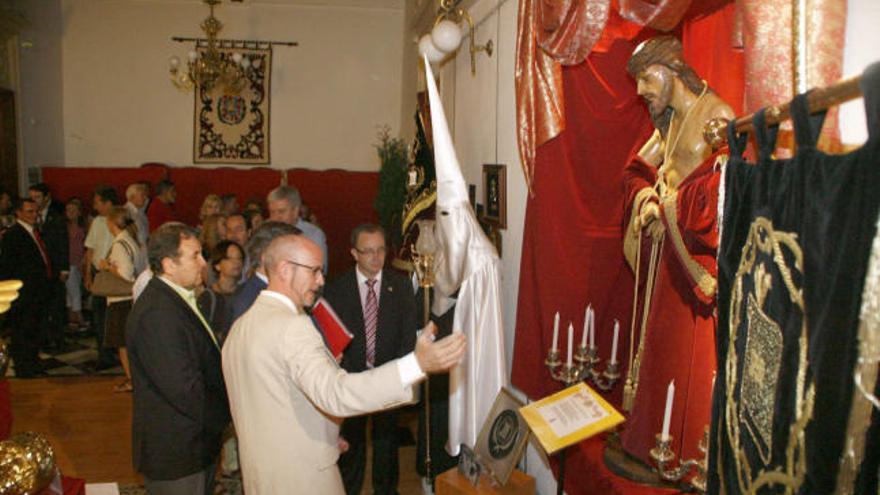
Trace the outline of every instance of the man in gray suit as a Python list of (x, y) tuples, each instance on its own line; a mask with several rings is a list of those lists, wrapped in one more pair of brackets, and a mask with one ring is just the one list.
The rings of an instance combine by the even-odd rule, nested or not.
[(303, 308), (313, 305), (323, 282), (323, 255), (318, 245), (302, 235), (287, 235), (275, 239), (263, 254), (263, 266), (268, 271), (269, 284), (253, 305), (234, 325), (223, 348), (223, 370), (238, 438), (244, 486), (246, 493), (286, 494), (294, 487), (307, 487), (310, 493), (341, 494), (345, 491), (336, 463), (338, 456), (339, 417), (358, 415), (398, 406), (412, 399), (412, 386), (422, 380), (426, 374), (447, 370), (458, 363), (465, 350), (465, 338), (459, 333), (434, 342), (435, 327), (428, 325), (417, 340), (414, 352), (363, 373), (348, 373), (339, 367)]

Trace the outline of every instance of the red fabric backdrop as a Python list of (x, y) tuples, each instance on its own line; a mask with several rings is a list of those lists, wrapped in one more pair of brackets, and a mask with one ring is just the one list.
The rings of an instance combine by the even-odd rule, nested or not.
[[(582, 65), (562, 67), (566, 124), (564, 132), (537, 149), (533, 197), (528, 200), (524, 231), (512, 382), (534, 400), (562, 388), (550, 378), (542, 361), (551, 344), (554, 313), (560, 311), (562, 333), (573, 320), (579, 342), (585, 305), (591, 301), (596, 311), (596, 337), (602, 359), (609, 358), (614, 318), (620, 319), (621, 327), (619, 358), (625, 378), (627, 369), (633, 278), (622, 256), (622, 221), (623, 205), (622, 172), (629, 156), (654, 131), (644, 104), (635, 92), (635, 82), (625, 71), (626, 62), (639, 41), (653, 34), (645, 30), (634, 40), (625, 39), (633, 32), (612, 11), (603, 39)], [(731, 48), (734, 4), (707, 15), (694, 9), (680, 29), (686, 59), (734, 109), (741, 113), (743, 88), (742, 54)], [(604, 440), (598, 437), (570, 449), (565, 489), (569, 493), (654, 493), (658, 492), (626, 482), (608, 472), (603, 463)], [(606, 397), (617, 406), (621, 404), (623, 380)], [(566, 338), (560, 337), (563, 353)]]
[(373, 172), (353, 172), (336, 169), (323, 171), (318, 171), (303, 169), (292, 169), (287, 171), (288, 183), (295, 184), (300, 191), (304, 202), (310, 206), (326, 236), (329, 248), (329, 270), (331, 278), (336, 274), (341, 273), (354, 264), (350, 251), (350, 234), (352, 229), (362, 222), (378, 222), (378, 217), (372, 204), (378, 191), (379, 175)]
[(42, 180), (48, 184), (54, 198), (60, 201), (65, 202), (77, 196), (83, 203), (87, 210), (91, 210), (91, 196), (96, 186), (102, 184), (114, 187), (119, 195), (120, 200), (124, 202), (126, 188), (129, 184), (140, 181), (147, 181), (154, 185), (160, 180), (166, 177), (169, 169), (161, 165), (149, 165), (136, 168), (114, 167), (110, 168), (98, 167), (42, 167)]
[(353, 264), (349, 251), (349, 233), (358, 223), (378, 221), (372, 204), (378, 189), (378, 173), (337, 170), (318, 171), (303, 169), (292, 169), (285, 171), (264, 168), (246, 169), (220, 168), (215, 169), (195, 167), (174, 168), (156, 164), (138, 168), (114, 168), (46, 167), (42, 169), (43, 179), (58, 200), (65, 201), (76, 195), (89, 205), (94, 187), (99, 184), (107, 184), (116, 188), (123, 200), (126, 186), (135, 181), (148, 181), (153, 184), (166, 177), (176, 184), (178, 192), (177, 210), (183, 221), (194, 225), (198, 223), (198, 211), (206, 194), (236, 193), (240, 204), (254, 197), (264, 203), (267, 192), (282, 183), (282, 174), (286, 174), (288, 182), (299, 189), (304, 201), (311, 207), (328, 239), (330, 276), (340, 273)]
[(245, 201), (255, 198), (264, 203), (267, 193), (281, 184), (282, 172), (278, 170), (265, 168), (239, 169), (225, 167), (215, 169), (199, 167), (171, 168), (170, 179), (175, 185), (178, 195), (177, 202), (175, 206), (180, 219), (191, 226), (199, 223), (198, 215), (203, 199), (209, 194), (218, 194), (235, 193), (238, 199), (239, 205), (243, 206)]

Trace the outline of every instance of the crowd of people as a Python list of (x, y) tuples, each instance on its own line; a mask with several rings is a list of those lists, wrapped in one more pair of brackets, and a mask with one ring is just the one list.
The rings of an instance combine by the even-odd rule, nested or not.
[[(0, 279), (17, 278), (31, 280), (30, 286), (45, 286), (47, 290), (26, 291), (17, 307), (30, 306), (31, 311), (13, 311), (4, 324), (13, 337), (18, 328), (21, 335), (10, 340), (16, 376), (23, 378), (46, 375), (36, 356), (40, 350), (55, 354), (68, 350), (71, 334), (90, 333), (96, 337), (99, 353), (96, 369), (102, 370), (122, 364), (127, 378), (115, 388), (119, 392), (131, 390), (125, 349), (123, 328), (133, 300), (133, 295), (105, 297), (91, 290), (97, 275), (105, 271), (132, 284), (142, 272), (150, 273), (146, 262), (149, 234), (164, 223), (179, 220), (175, 207), (177, 192), (173, 182), (162, 180), (153, 187), (147, 182), (132, 183), (126, 188), (124, 204), (113, 187), (97, 186), (87, 207), (81, 198), (73, 197), (62, 203), (54, 199), (46, 183), (33, 184), (21, 199), (0, 189), (0, 239), (7, 238), (0, 247)], [(251, 234), (266, 218), (265, 202), (252, 198), (240, 209), (237, 195), (231, 194), (208, 194), (203, 200), (196, 229), (204, 258), (210, 261), (203, 273), (203, 298), (209, 310), (227, 330), (231, 324), (223, 309), (231, 307), (231, 296), (250, 273), (245, 247)], [(284, 210), (275, 200), (276, 208), (282, 210), (283, 220), (304, 228), (322, 245), (326, 247), (326, 239), (321, 229), (312, 223), (293, 218), (303, 207), (298, 191), (291, 187), (279, 187), (274, 193), (291, 206)], [(37, 266), (44, 258), (50, 268), (41, 271)], [(32, 239), (21, 237), (22, 228)], [(28, 263), (17, 263), (21, 254)]]
[[(393, 412), (380, 412), (411, 400), (413, 387), (428, 373), (445, 371), (461, 358), (466, 343), (460, 334), (435, 341), (432, 324), (417, 338), (414, 289), (406, 277), (385, 269), (385, 231), (373, 223), (356, 227), (350, 239), (355, 267), (327, 285), (327, 297), (355, 338), (339, 361), (330, 354), (308, 311), (322, 295), (327, 269), (327, 240), (312, 216), (305, 220), (302, 200), (296, 187), (278, 186), (263, 201), (249, 200), (241, 211), (235, 194), (205, 196), (195, 227), (179, 222), (175, 207), (177, 192), (172, 182), (159, 181), (150, 197), (150, 183), (129, 184), (122, 206), (113, 187), (96, 187), (88, 216), (79, 198), (60, 205), (44, 183), (32, 185), (27, 197), (13, 198), (1, 194), (0, 279), (21, 279), (25, 284), (6, 321), (16, 377), (43, 376), (38, 350), (63, 351), (67, 331), (93, 331), (99, 348), (97, 368), (121, 364), (126, 376), (113, 390), (133, 393), (133, 464), (144, 477), (148, 493), (211, 493), (218, 462), (223, 473), (240, 472), (249, 493), (290, 493), (291, 486), (308, 482), (321, 489), (314, 493), (360, 493), (364, 476), (367, 415), (373, 412), (373, 488), (376, 493), (396, 493), (398, 476), (396, 419)], [(360, 416), (347, 421), (342, 437), (339, 432), (340, 417)]]

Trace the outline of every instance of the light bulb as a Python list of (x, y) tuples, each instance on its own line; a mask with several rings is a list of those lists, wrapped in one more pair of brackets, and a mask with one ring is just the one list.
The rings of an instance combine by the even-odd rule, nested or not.
[(242, 53), (236, 52), (232, 54), (232, 60), (237, 64), (241, 64), (243, 58), (241, 54)]
[(433, 63), (438, 62), (444, 58), (445, 54), (436, 48), (432, 41), (432, 38), (430, 34), (425, 34), (420, 39), (418, 45), (420, 55), (427, 57), (428, 61)]
[(192, 50), (188, 52), (188, 57), (190, 62), (195, 62), (199, 55), (197, 51), (193, 50)]
[(458, 49), (462, 38), (462, 32), (458, 25), (448, 19), (444, 19), (437, 24), (432, 30), (431, 35), (432, 42), (437, 49), (446, 53), (451, 53)]
[(169, 61), (170, 69), (175, 70), (179, 67), (180, 63), (180, 59), (179, 57), (175, 55), (170, 57)]
[(245, 69), (247, 69), (251, 64), (250, 59), (246, 57), (242, 57), (241, 62), (241, 67)]

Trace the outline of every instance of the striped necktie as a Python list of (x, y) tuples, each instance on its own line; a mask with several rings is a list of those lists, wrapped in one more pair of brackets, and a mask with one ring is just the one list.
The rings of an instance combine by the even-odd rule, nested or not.
[(366, 338), (366, 362), (367, 368), (373, 368), (375, 361), (375, 350), (378, 316), (378, 304), (375, 289), (376, 279), (370, 279), (366, 281), (367, 287), (366, 303), (364, 309), (365, 334)]

